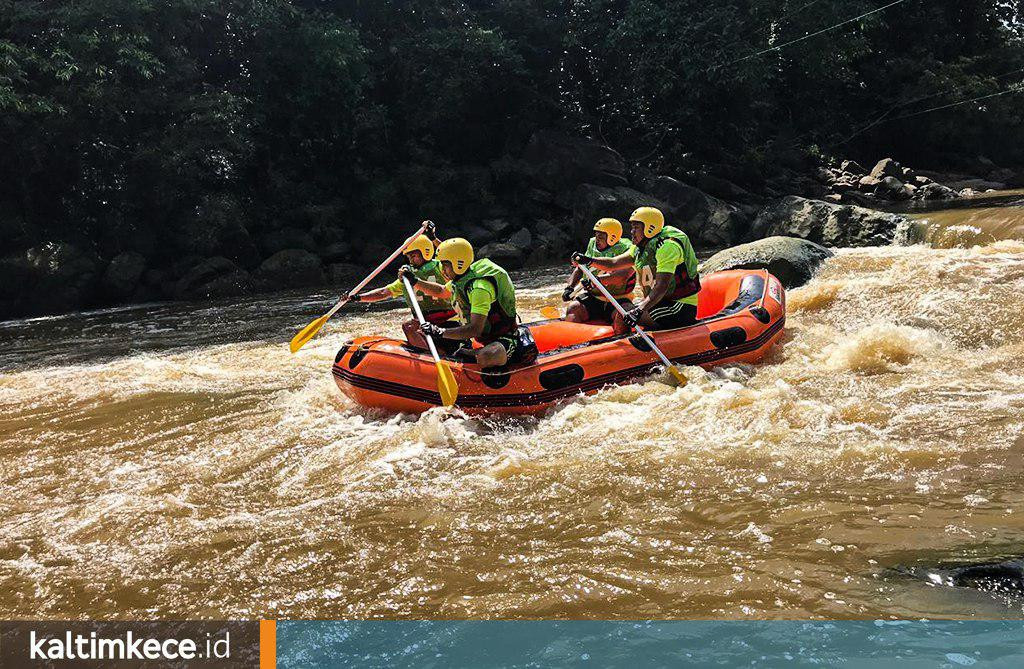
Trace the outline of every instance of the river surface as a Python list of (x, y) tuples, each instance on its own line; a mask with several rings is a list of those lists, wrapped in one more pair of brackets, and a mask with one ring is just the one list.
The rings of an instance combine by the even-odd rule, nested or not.
[[(928, 245), (841, 250), (808, 285), (790, 292), (787, 334), (762, 365), (685, 371), (691, 383), (679, 389), (660, 376), (568, 402), (538, 419), (484, 420), (436, 409), (421, 416), (387, 416), (362, 410), (337, 391), (329, 370), (339, 344), (349, 337), (397, 331), (405, 309), (349, 308), (297, 355), (288, 354), (287, 340), (334, 299), (328, 294), (283, 295), (231, 302), (158, 305), (0, 323), (0, 618), (236, 617), (395, 618), (768, 618), (1021, 617), (1022, 601), (913, 578), (901, 569), (1024, 555), (1024, 343), (1020, 334), (1024, 283), (1024, 206), (973, 207), (928, 215)], [(531, 272), (520, 277), (525, 316), (557, 301), (564, 269)]]

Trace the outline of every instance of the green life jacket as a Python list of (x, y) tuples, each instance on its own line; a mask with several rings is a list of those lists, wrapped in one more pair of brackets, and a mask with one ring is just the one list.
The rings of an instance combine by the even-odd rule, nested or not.
[(472, 263), (467, 271), (452, 282), (453, 302), (463, 322), (468, 323), (471, 309), (468, 294), (474, 282), (482, 280), (491, 284), (495, 290), (496, 300), (492, 303), (483, 334), (479, 339), (484, 343), (513, 331), (517, 327), (515, 290), (508, 273), (502, 268), (488, 259), (480, 259)]
[[(617, 275), (594, 270), (595, 275), (612, 295), (617, 298), (627, 298), (631, 296), (636, 284), (636, 272), (624, 273)], [(610, 246), (603, 251), (597, 249), (595, 239), (591, 238), (585, 254), (590, 257), (617, 257), (630, 251), (633, 247), (632, 241), (621, 239), (614, 245)], [(596, 287), (587, 291), (592, 295), (602, 300), (607, 301)]]
[[(440, 261), (432, 260), (427, 262), (418, 268), (413, 267), (413, 274), (420, 280), (441, 284), (445, 284), (446, 280), (442, 275)], [(433, 297), (416, 290), (416, 296), (423, 314), (442, 311), (451, 311), (452, 307), (449, 300)], [(402, 294), (411, 310), (412, 305), (403, 287)]]
[(679, 244), (683, 252), (683, 261), (677, 265), (665, 301), (681, 301), (692, 305), (697, 305), (697, 293), (701, 290), (698, 272), (698, 260), (687, 235), (677, 228), (665, 225), (658, 235), (648, 241), (644, 247), (637, 249), (634, 264), (639, 280), (642, 294), (646, 297), (653, 288), (657, 272), (656, 252), (665, 243)]

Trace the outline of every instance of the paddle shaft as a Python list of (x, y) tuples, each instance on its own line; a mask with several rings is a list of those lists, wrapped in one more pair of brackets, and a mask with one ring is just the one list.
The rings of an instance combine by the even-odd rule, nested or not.
[[(619, 304), (618, 300), (613, 297), (596, 277), (589, 268), (581, 264), (578, 266), (585, 275), (598, 289), (602, 294), (624, 318), (628, 315), (625, 309)], [(651, 337), (638, 325), (634, 325), (634, 329), (656, 354), (667, 367), (673, 367), (673, 364), (656, 345)]]
[[(410, 299), (413, 311), (418, 321), (422, 326), (426, 322), (419, 305), (411, 284), (407, 278), (403, 275), (402, 281), (405, 288)], [(437, 351), (433, 338), (429, 336), (425, 336), (430, 351), (436, 363), (440, 363), (440, 357)]]
[[(404, 251), (409, 244), (426, 230), (428, 222), (424, 221), (420, 229), (408, 238), (385, 260), (354, 288), (348, 292), (347, 297), (338, 301), (326, 315), (326, 319), (330, 318), (343, 306), (349, 301), (351, 295), (356, 294), (377, 276)], [(415, 297), (413, 301), (415, 304)]]

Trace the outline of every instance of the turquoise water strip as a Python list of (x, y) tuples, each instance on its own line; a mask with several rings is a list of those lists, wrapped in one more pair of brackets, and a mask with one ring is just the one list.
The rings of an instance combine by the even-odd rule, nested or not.
[(282, 669), (319, 669), (347, 667), (427, 668), (474, 667), (546, 668), (551, 667), (773, 667), (895, 667), (899, 669), (1024, 668), (1024, 621), (654, 621), (620, 622), (594, 621), (363, 621), (337, 622), (281, 621), (278, 625), (278, 666)]

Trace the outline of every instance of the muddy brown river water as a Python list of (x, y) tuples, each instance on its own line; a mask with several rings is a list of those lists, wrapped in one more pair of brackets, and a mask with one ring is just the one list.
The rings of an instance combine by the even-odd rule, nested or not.
[[(679, 389), (660, 376), (566, 403), (537, 420), (485, 420), (437, 410), (420, 416), (386, 416), (361, 410), (336, 391), (329, 369), (338, 345), (351, 336), (395, 331), (406, 311), (351, 309), (295, 357), (286, 348), (292, 334), (333, 300), (329, 294), (274, 296), (229, 303), (163, 304), (0, 324), (0, 618), (246, 617), (765, 618), (1021, 617), (1024, 603), (907, 576), (896, 567), (990, 560), (1024, 554), (1024, 240), (1024, 206), (973, 207), (928, 215), (926, 245), (841, 250), (808, 285), (790, 292), (787, 334), (762, 365), (686, 371), (691, 383)], [(557, 299), (563, 269), (522, 274), (525, 317)]]

